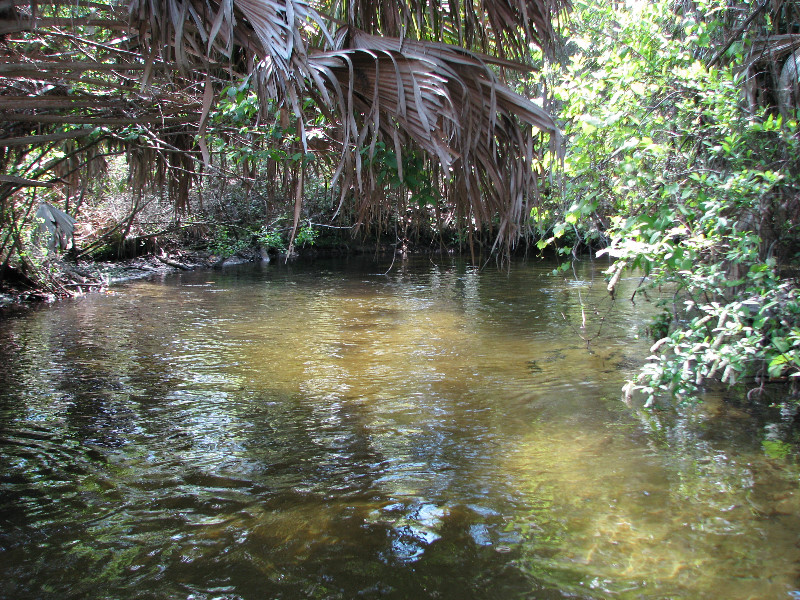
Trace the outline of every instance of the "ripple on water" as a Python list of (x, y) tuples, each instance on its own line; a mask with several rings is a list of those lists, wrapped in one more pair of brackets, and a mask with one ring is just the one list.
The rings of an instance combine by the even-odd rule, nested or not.
[(635, 337), (642, 318), (624, 314), (608, 318), (598, 339), (579, 327), (582, 310), (603, 305), (604, 294), (588, 267), (577, 283), (564, 283), (523, 265), (506, 272), (427, 263), (422, 266), (404, 263), (384, 277), (377, 269), (304, 269), (289, 265), (181, 275), (175, 285), (138, 282), (115, 296), (85, 298), (5, 324), (0, 355), (14, 375), (3, 374), (0, 392), (0, 549), (0, 594), (8, 597), (445, 598), (731, 598), (790, 597), (797, 588), (799, 491), (793, 459), (769, 460), (741, 428), (747, 420), (640, 414), (618, 402), (623, 377), (646, 355), (647, 345)]

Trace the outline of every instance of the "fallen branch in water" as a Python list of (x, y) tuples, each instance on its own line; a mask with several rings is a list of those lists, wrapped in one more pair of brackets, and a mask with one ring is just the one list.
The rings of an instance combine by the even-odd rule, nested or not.
[(156, 259), (164, 264), (177, 268), (181, 270), (189, 271), (193, 270), (193, 267), (188, 266), (184, 264), (170, 259), (166, 257), (158, 256), (160, 255), (155, 255)]

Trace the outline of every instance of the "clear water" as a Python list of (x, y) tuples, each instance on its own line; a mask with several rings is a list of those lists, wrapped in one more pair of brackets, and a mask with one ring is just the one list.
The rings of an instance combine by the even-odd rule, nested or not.
[(546, 275), (553, 266), (536, 262), (479, 270), (449, 258), (393, 264), (354, 261), (240, 267), (135, 283), (0, 321), (0, 583), (2, 598), (455, 598), (733, 598), (800, 598), (800, 490), (791, 416), (710, 395), (698, 409), (651, 413), (621, 402), (620, 387), (648, 352), (649, 341), (638, 338), (651, 307), (608, 299), (599, 269), (587, 263), (569, 280)]

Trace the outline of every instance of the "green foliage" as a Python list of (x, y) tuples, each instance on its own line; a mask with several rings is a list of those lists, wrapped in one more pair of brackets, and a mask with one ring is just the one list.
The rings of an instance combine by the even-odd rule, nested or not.
[[(288, 243), (286, 237), (287, 229), (276, 229), (274, 225), (265, 225), (258, 229), (217, 226), (214, 232), (213, 240), (209, 245), (209, 249), (214, 255), (225, 258), (255, 247), (260, 247), (267, 251), (274, 250), (278, 252), (283, 252), (287, 250)], [(293, 244), (297, 247), (311, 246), (315, 244), (319, 233), (309, 221), (298, 230)]]
[(274, 249), (280, 251), (284, 251), (286, 248), (286, 244), (279, 231), (273, 229), (268, 226), (263, 226), (256, 235), (257, 244), (267, 250)]
[[(307, 164), (316, 160), (312, 152), (303, 152), (297, 127), (293, 124), (288, 124), (288, 117), (273, 104), (262, 106), (249, 78), (239, 85), (226, 87), (210, 116), (209, 134), (211, 139), (210, 146), (217, 153), (237, 165), (247, 161), (261, 162), (271, 160), (280, 162), (290, 166), (302, 163)], [(322, 115), (316, 111), (316, 119), (310, 117), (307, 122), (323, 121)], [(314, 104), (307, 100), (304, 104), (305, 110), (313, 110)], [(307, 137), (313, 137), (316, 131), (307, 132)]]
[(727, 123), (738, 116), (739, 92), (731, 74), (708, 69), (686, 48), (690, 40), (676, 39), (671, 32), (697, 26), (692, 17), (678, 17), (666, 3), (639, 3), (627, 9), (602, 3), (576, 3), (576, 18), (570, 38), (575, 47), (570, 64), (559, 75), (554, 94), (562, 103), (562, 115), (567, 121), (565, 128), (569, 143), (565, 164), (565, 199), (564, 222), (573, 224), (588, 220), (597, 226), (605, 215), (640, 213), (662, 201), (660, 190), (680, 181), (680, 170), (690, 165), (696, 152), (697, 137), (708, 134), (723, 121)]
[(226, 123), (248, 128), (254, 123), (260, 109), (260, 104), (250, 85), (249, 77), (238, 86), (230, 86), (224, 89), (216, 110), (212, 115), (212, 120), (217, 123)]
[[(398, 165), (397, 153), (383, 142), (377, 142), (370, 155), (370, 148), (364, 148), (361, 153), (367, 163), (375, 169), (378, 187), (397, 191), (402, 189), (408, 192), (411, 205), (418, 208), (424, 208), (430, 206), (435, 206), (441, 201), (441, 195), (431, 175), (431, 170), (421, 152), (413, 150), (407, 150), (402, 153), (402, 164)], [(402, 176), (400, 169), (402, 165)]]
[(213, 240), (209, 246), (209, 251), (218, 257), (225, 258), (232, 256), (248, 248), (250, 244), (248, 239), (239, 238), (231, 228), (220, 225), (214, 231)]
[(294, 241), (296, 246), (304, 247), (305, 246), (313, 246), (318, 236), (318, 231), (314, 229), (310, 222), (307, 222), (303, 227), (298, 230)]
[[(578, 242), (605, 237), (609, 246), (603, 250), (617, 260), (607, 272), (612, 282), (625, 270), (636, 270), (647, 277), (644, 286), (670, 293), (650, 330), (657, 340), (648, 362), (628, 388), (641, 390), (650, 398), (666, 393), (694, 399), (705, 380), (720, 380), (728, 384), (755, 377), (757, 382), (800, 375), (800, 309), (794, 284), (782, 279), (782, 270), (790, 266), (793, 241), (798, 232), (797, 206), (800, 181), (797, 159), (799, 131), (796, 121), (785, 122), (769, 113), (753, 114), (743, 109), (738, 61), (744, 46), (732, 46), (730, 66), (709, 68), (702, 60), (725, 35), (718, 19), (727, 6), (719, 0), (705, 0), (691, 13), (678, 14), (666, 3), (615, 4), (577, 2), (569, 36), (574, 45), (570, 63), (554, 77), (569, 142), (564, 164), (565, 182), (561, 205), (547, 208), (561, 217), (539, 247), (555, 242), (572, 229)], [(541, 221), (544, 211), (532, 216)]]

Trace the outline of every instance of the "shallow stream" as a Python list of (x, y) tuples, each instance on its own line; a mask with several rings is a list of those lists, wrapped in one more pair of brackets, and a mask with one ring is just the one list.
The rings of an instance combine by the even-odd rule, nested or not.
[(470, 267), (456, 259), (422, 259), (393, 264), (362, 261), (248, 265), (134, 283), (0, 320), (0, 598), (446, 599), (587, 598), (753, 599), (800, 598), (800, 483), (791, 416), (711, 394), (697, 409), (649, 412), (622, 402), (620, 387), (649, 353), (644, 328), (652, 306), (627, 302), (636, 281), (627, 281), (615, 304), (608, 298), (600, 267), (586, 263), (567, 278), (548, 275), (554, 266), (533, 260), (504, 269)]

